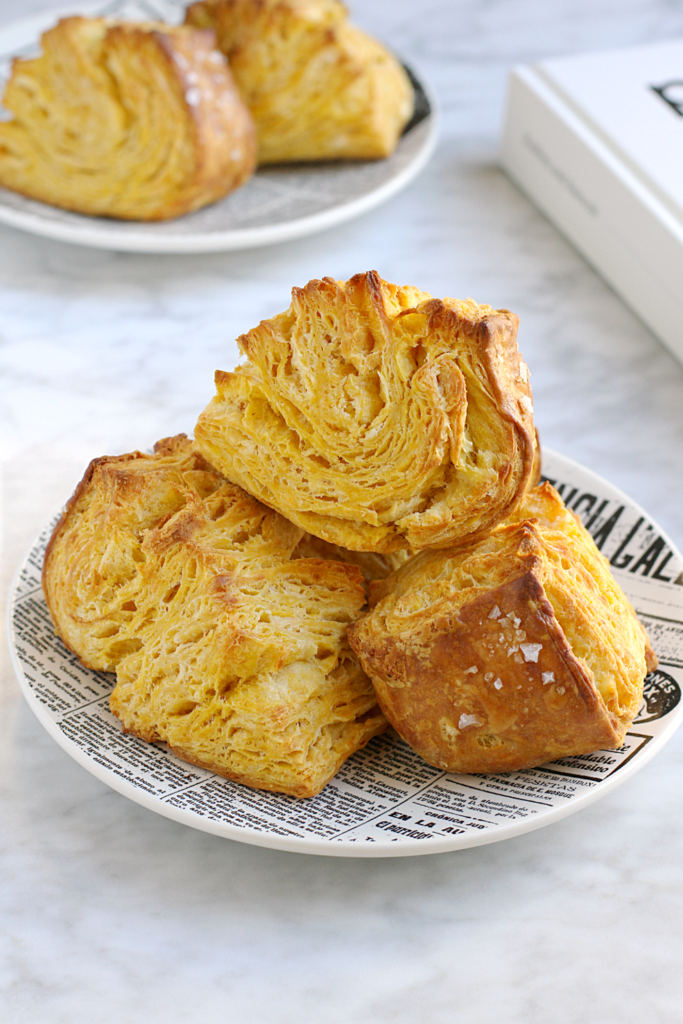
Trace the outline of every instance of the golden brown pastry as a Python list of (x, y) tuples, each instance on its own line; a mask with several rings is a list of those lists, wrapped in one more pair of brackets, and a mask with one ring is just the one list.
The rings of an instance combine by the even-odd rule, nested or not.
[(399, 734), (429, 763), (453, 772), (499, 772), (526, 768), (560, 757), (620, 746), (641, 702), (644, 675), (657, 664), (644, 631), (587, 531), (548, 483), (530, 492), (511, 518), (487, 538), (465, 548), (421, 553), (384, 581), (371, 584), (371, 612), (349, 629), (350, 641), (374, 683), (383, 710)]
[(259, 140), (259, 163), (345, 159), (375, 159), (390, 155), (413, 112), (414, 96), (410, 80), (398, 61), (374, 40), (349, 23), (344, 6), (336, 0), (202, 0), (187, 8), (186, 23), (215, 30), (219, 47), (227, 56), (238, 86), (255, 119)]
[(387, 727), (371, 685), (346, 641), (346, 627), (359, 613), (366, 599), (360, 570), (339, 561), (292, 557), (303, 532), (218, 476), (181, 436), (158, 443), (154, 456), (137, 453), (93, 461), (56, 527), (45, 555), (43, 588), (57, 633), (88, 667), (116, 672), (117, 682), (109, 703), (126, 730), (148, 741), (165, 741), (180, 758), (250, 786), (304, 797), (318, 793), (349, 755)]
[(224, 475), (310, 533), (347, 549), (387, 553), (412, 548), (441, 547), (485, 534), (510, 513), (523, 494), (533, 471), (535, 442), (528, 372), (516, 345), (517, 317), (507, 311), (450, 299), (438, 300), (416, 289), (388, 284), (373, 271), (340, 283), (327, 277), (293, 290), (290, 310), (263, 322), (237, 341), (248, 361), (231, 373), (216, 372), (217, 394), (198, 419), (195, 435), (196, 448)]
[(366, 584), (386, 578), (389, 574), (398, 570), (410, 558), (411, 552), (403, 551), (385, 555), (372, 552), (352, 551), (305, 533), (302, 539), (295, 550), (294, 557), (303, 558), (315, 557), (331, 560), (337, 560), (359, 567)]
[(1, 103), (14, 115), (0, 124), (0, 184), (34, 199), (82, 213), (127, 219), (154, 220), (176, 217), (218, 200), (247, 180), (255, 168), (256, 142), (252, 119), (236, 89), (224, 57), (216, 50), (214, 33), (153, 23), (119, 23), (100, 18), (68, 17), (43, 35), (41, 57), (16, 60)]

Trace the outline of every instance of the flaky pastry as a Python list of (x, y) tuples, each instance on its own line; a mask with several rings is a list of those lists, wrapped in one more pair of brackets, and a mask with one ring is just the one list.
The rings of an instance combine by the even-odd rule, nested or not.
[(126, 219), (155, 220), (176, 217), (216, 201), (246, 181), (255, 168), (256, 140), (252, 118), (237, 92), (224, 56), (216, 49), (213, 32), (153, 23), (138, 24), (70, 16), (42, 35), (42, 55), (32, 59), (16, 59), (1, 103), (13, 116), (0, 124), (0, 184), (34, 199), (81, 213)]
[(366, 601), (361, 571), (340, 561), (294, 557), (303, 532), (226, 481), (193, 451), (183, 435), (158, 443), (153, 456), (137, 453), (93, 461), (49, 540), (42, 585), (57, 633), (88, 667), (117, 673), (109, 704), (127, 731), (147, 741), (164, 741), (180, 758), (250, 786), (304, 797), (318, 793), (349, 755), (387, 727), (371, 685), (346, 641), (346, 630)]
[(303, 537), (295, 549), (294, 558), (314, 557), (341, 561), (359, 567), (367, 586), (374, 581), (384, 579), (393, 572), (397, 571), (410, 557), (411, 551), (401, 551), (391, 554), (384, 554), (361, 551), (353, 551), (322, 540), (310, 534), (304, 533)]
[(186, 22), (215, 30), (219, 47), (227, 56), (239, 88), (254, 117), (259, 139), (259, 163), (340, 159), (371, 159), (385, 157), (393, 151), (402, 131), (412, 115), (414, 102), (413, 88), (403, 67), (385, 48), (350, 23), (344, 6), (336, 0), (201, 0), (187, 8)]
[(389, 553), (410, 548), (441, 547), (486, 534), (512, 510), (527, 488), (534, 466), (535, 440), (528, 372), (515, 344), (518, 318), (510, 312), (452, 299), (438, 300), (416, 289), (388, 284), (373, 271), (340, 283), (327, 277), (293, 290), (290, 310), (263, 322), (237, 340), (248, 361), (231, 373), (216, 371), (216, 395), (198, 419), (194, 438), (198, 449), (223, 474), (315, 536), (348, 549)]
[(587, 531), (548, 483), (529, 493), (512, 517), (486, 539), (465, 548), (421, 553), (385, 580), (371, 584), (371, 611), (349, 629), (349, 639), (374, 684), (383, 710), (398, 733), (429, 763), (452, 772), (499, 772), (526, 768), (563, 756), (619, 747), (640, 706), (645, 673), (657, 664), (642, 626)]

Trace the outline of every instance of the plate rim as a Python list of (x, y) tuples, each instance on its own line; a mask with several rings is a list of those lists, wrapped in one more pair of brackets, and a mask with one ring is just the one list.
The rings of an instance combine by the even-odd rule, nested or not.
[[(52, 220), (38, 212), (13, 209), (4, 205), (0, 194), (0, 223), (37, 236), (87, 247), (111, 251), (161, 255), (176, 255), (239, 251), (259, 248), (309, 236), (350, 221), (387, 201), (410, 184), (422, 171), (433, 155), (440, 131), (441, 115), (439, 103), (431, 86), (410, 62), (407, 66), (429, 100), (430, 112), (419, 124), (427, 123), (429, 127), (422, 145), (410, 162), (392, 177), (368, 193), (314, 214), (305, 215), (279, 224), (220, 231), (158, 236), (138, 230), (141, 225), (148, 227), (151, 222), (113, 222), (131, 227), (126, 233), (110, 230), (106, 225), (107, 220), (41, 203), (48, 210), (57, 210), (88, 219), (82, 224), (73, 224)], [(5, 34), (33, 31), (38, 35), (62, 16), (96, 11), (101, 5), (93, 0), (76, 0), (75, 4), (61, 4), (52, 10), (17, 19), (0, 26), (0, 45)], [(28, 202), (37, 203), (41, 201), (22, 196)], [(175, 223), (172, 219), (160, 223), (166, 225)], [(8, 190), (13, 195), (22, 195)]]
[[(50, 519), (40, 529), (21, 559), (13, 575), (7, 609), (7, 632), (10, 660), (22, 693), (34, 715), (47, 732), (70, 757), (109, 788), (149, 810), (194, 829), (249, 845), (309, 855), (370, 859), (428, 855), (452, 852), (504, 841), (553, 824), (579, 811), (612, 792), (648, 764), (671, 739), (683, 720), (683, 702), (671, 713), (671, 721), (618, 771), (593, 787), (574, 797), (568, 804), (555, 807), (536, 818), (523, 820), (479, 833), (432, 840), (427, 844), (415, 839), (406, 839), (398, 843), (338, 842), (305, 837), (284, 837), (222, 822), (213, 822), (182, 808), (176, 808), (130, 784), (91, 759), (61, 731), (36, 697), (26, 679), (17, 655), (13, 627), (13, 617), (21, 571)], [(618, 487), (577, 461), (552, 449), (544, 448), (543, 454), (576, 468), (582, 474), (609, 488), (614, 495), (655, 525), (675, 555), (682, 558), (678, 548), (650, 514)]]

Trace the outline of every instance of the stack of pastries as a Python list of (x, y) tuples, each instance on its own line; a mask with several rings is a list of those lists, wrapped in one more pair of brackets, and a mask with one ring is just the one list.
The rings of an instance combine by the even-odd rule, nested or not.
[(156, 22), (136, 23), (78, 16), (65, 18), (41, 37), (42, 53), (34, 59), (16, 59), (1, 102), (11, 117), (0, 122), (0, 185), (34, 199), (83, 214), (148, 221), (177, 217), (219, 200), (248, 180), (258, 163), (344, 159), (378, 159), (390, 155), (413, 112), (413, 89), (405, 70), (387, 50), (350, 24), (344, 7), (338, 0), (204, 0), (188, 7), (185, 26), (172, 26)]
[(456, 772), (508, 771), (620, 744), (639, 707), (645, 673), (657, 664), (644, 631), (586, 530), (549, 485), (538, 485), (539, 465), (528, 371), (517, 350), (514, 314), (388, 284), (372, 271), (341, 282), (326, 278), (293, 290), (291, 307), (237, 339), (246, 360), (234, 372), (216, 371), (216, 395), (197, 419), (194, 444), (182, 436), (159, 444), (154, 455), (134, 454), (93, 462), (55, 529), (45, 560), (44, 590), (57, 632), (88, 666), (117, 672), (110, 705), (127, 730), (146, 740), (163, 740), (182, 758), (254, 787), (307, 796), (320, 791), (345, 758), (390, 724), (428, 763)]

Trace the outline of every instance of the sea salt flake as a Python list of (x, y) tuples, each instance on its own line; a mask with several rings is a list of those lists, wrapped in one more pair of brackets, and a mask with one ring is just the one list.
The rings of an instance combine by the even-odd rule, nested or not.
[(563, 686), (557, 686), (556, 688), (556, 692), (561, 695), (565, 693), (565, 687)]
[(522, 643), (520, 647), (526, 662), (538, 662), (538, 657), (539, 653), (542, 648), (542, 644), (538, 643)]
[(189, 106), (196, 106), (200, 103), (202, 94), (200, 89), (195, 87), (191, 87), (185, 94), (185, 99)]
[(464, 674), (476, 674), (478, 671), (478, 667), (475, 665), (467, 669), (466, 669)]
[(480, 726), (481, 722), (477, 715), (462, 713), (459, 720), (458, 726), (460, 730), (470, 727)]
[(501, 611), (496, 604), (487, 617), (494, 619), (498, 619), (501, 615)]
[(547, 672), (542, 672), (542, 682), (544, 686), (550, 683), (554, 682), (555, 678), (554, 676), (554, 672), (551, 671)]
[(490, 682), (493, 678), (493, 673), (491, 672), (487, 672), (484, 677), (485, 681)]
[(499, 690), (503, 688), (503, 684), (500, 678), (497, 678), (494, 682), (494, 687)]
[(519, 649), (517, 645), (515, 645), (507, 649), (507, 657), (509, 657), (516, 653)]

